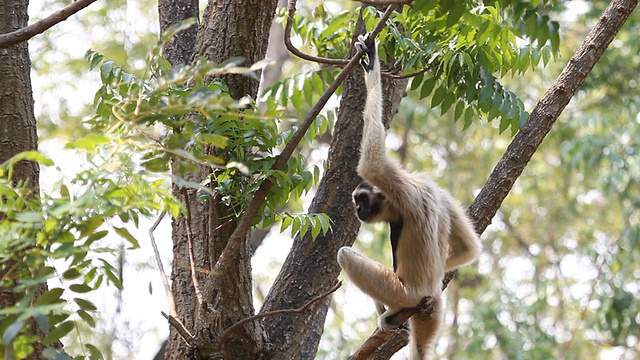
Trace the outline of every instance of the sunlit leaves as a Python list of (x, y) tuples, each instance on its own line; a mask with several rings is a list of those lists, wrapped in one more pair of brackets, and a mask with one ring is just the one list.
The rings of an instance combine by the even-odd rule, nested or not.
[(557, 52), (559, 45), (559, 26), (546, 15), (539, 14), (531, 4), (523, 2), (500, 2), (476, 4), (469, 2), (436, 1), (403, 8), (402, 15), (394, 20), (403, 24), (402, 32), (390, 24), (388, 33), (381, 33), (382, 48), (388, 53), (392, 53), (401, 65), (405, 73), (424, 69), (428, 69), (427, 73), (422, 73), (412, 80), (411, 89), (417, 91), (420, 98), (430, 97), (430, 107), (440, 107), (440, 114), (455, 108), (454, 118), (458, 119), (465, 115), (465, 128), (469, 119), (483, 117), (489, 120), (499, 119), (501, 132), (509, 128), (515, 133), (528, 117), (522, 102), (514, 93), (503, 87), (497, 79), (509, 73), (516, 75), (537, 67), (541, 59), (545, 66)]
[[(403, 7), (401, 15), (394, 15), (394, 21), (387, 24), (380, 34), (381, 48), (379, 55), (383, 61), (391, 54), (401, 66), (405, 73), (429, 69), (412, 80), (411, 89), (419, 92), (421, 98), (432, 97), (430, 103), (432, 107), (440, 107), (441, 114), (455, 108), (457, 120), (465, 113), (465, 127), (468, 119), (484, 117), (491, 121), (499, 119), (501, 131), (510, 128), (514, 134), (528, 117), (521, 100), (513, 93), (501, 85), (497, 79), (509, 73), (519, 75), (542, 64), (546, 65), (557, 54), (559, 47), (559, 25), (530, 2), (511, 1), (483, 2), (456, 2), (443, 0), (422, 2), (411, 7)], [(308, 19), (299, 14), (295, 16), (293, 31), (313, 46), (322, 57), (343, 57), (347, 52), (345, 46), (349, 40), (341, 29), (349, 28), (348, 24), (353, 24), (354, 17), (343, 13), (333, 16), (321, 4)], [(302, 107), (303, 99), (310, 101), (312, 87), (302, 86), (299, 93), (294, 84), (302, 84), (295, 77), (273, 86), (271, 99), (279, 98), (284, 105), (291, 105), (298, 110)], [(373, 7), (366, 7), (363, 13), (367, 29), (371, 29), (379, 17), (378, 10)], [(541, 1), (538, 5), (547, 6), (551, 2)], [(324, 36), (326, 29), (334, 36)]]
[(293, 214), (286, 212), (283, 213), (275, 214), (275, 221), (281, 221), (280, 232), (284, 232), (287, 228), (291, 230), (291, 236), (304, 236), (309, 231), (310, 231), (312, 239), (316, 239), (321, 232), (324, 236), (330, 230), (331, 224), (330, 218), (325, 214)]

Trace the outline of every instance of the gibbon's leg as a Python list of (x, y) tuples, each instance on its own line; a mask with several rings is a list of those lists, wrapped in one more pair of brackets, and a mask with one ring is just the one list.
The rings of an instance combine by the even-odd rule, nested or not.
[(464, 211), (460, 206), (456, 206), (451, 213), (451, 232), (449, 240), (449, 250), (446, 263), (446, 271), (471, 263), (476, 260), (479, 256), (482, 250), (482, 245), (480, 240), (473, 227), (471, 222)]
[(437, 337), (442, 320), (441, 299), (438, 298), (435, 312), (432, 315), (431, 319), (423, 319), (420, 315), (416, 314), (410, 318), (411, 328), (410, 345), (409, 343), (411, 354), (410, 359), (417, 360), (432, 359), (434, 355), (434, 350)]
[(385, 304), (390, 308), (385, 311), (385, 314), (403, 307), (412, 307), (419, 303), (421, 298), (406, 288), (395, 273), (381, 264), (365, 257), (359, 254), (348, 247), (342, 247), (338, 252), (337, 258), (338, 262), (349, 278), (357, 287), (370, 296), (376, 301)]

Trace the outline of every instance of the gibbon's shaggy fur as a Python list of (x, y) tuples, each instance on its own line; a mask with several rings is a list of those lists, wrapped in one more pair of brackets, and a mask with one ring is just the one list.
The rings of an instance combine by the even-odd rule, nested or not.
[[(430, 319), (415, 315), (410, 319), (411, 335), (411, 359), (431, 359), (443, 312), (441, 300), (442, 282), (446, 271), (475, 261), (481, 252), (481, 243), (470, 220), (461, 206), (448, 192), (442, 189), (425, 174), (408, 172), (399, 164), (385, 155), (385, 130), (382, 120), (382, 97), (380, 67), (376, 46), (364, 35), (355, 45), (366, 53), (361, 63), (365, 71), (365, 79), (368, 93), (364, 113), (364, 124), (358, 172), (365, 181), (352, 193), (358, 216), (363, 222), (386, 222), (390, 223), (394, 271), (357, 253), (349, 247), (342, 247), (337, 254), (338, 262), (353, 283), (375, 300), (377, 309), (384, 312), (378, 317), (378, 326), (383, 332), (394, 329), (385, 319), (405, 307), (416, 307), (425, 296), (431, 296), (436, 303), (436, 311)], [(386, 311), (379, 303), (386, 305)]]

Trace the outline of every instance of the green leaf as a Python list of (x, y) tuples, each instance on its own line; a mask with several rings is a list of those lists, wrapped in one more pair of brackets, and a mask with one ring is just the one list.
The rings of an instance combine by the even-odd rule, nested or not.
[(418, 98), (422, 99), (430, 95), (434, 87), (436, 82), (436, 77), (432, 77), (428, 79), (423, 82), (420, 92), (420, 97)]
[[(313, 221), (312, 223), (311, 230), (311, 235), (313, 240), (315, 240), (319, 234), (322, 229), (320, 222)], [(309, 215), (312, 216), (311, 219), (315, 220), (314, 215)]]
[(73, 330), (74, 326), (74, 321), (66, 321), (56, 326), (43, 340), (44, 345), (51, 345), (66, 335)]
[(291, 225), (293, 221), (293, 219), (290, 215), (286, 214), (285, 214), (282, 220), (282, 222), (280, 230), (281, 233)]
[(301, 226), (301, 222), (300, 218), (296, 216), (293, 220), (293, 223), (291, 229), (291, 233), (293, 237), (298, 231), (299, 231)]
[(74, 284), (69, 287), (71, 291), (78, 293), (86, 293), (91, 291), (92, 289), (92, 288), (85, 284)]
[(303, 96), (308, 106), (309, 105), (313, 105), (313, 88), (311, 83), (310, 78), (306, 78), (304, 84), (304, 85), (301, 90), (303, 92)]
[(108, 233), (108, 231), (106, 230), (101, 230), (103, 231), (99, 231), (89, 236), (86, 241), (86, 244), (89, 245), (95, 241), (104, 238)]
[(87, 324), (88, 325), (93, 328), (96, 325), (95, 320), (87, 311), (83, 310), (79, 310), (77, 313), (80, 318), (84, 320)]
[(111, 76), (114, 65), (113, 61), (109, 60), (103, 62), (100, 68), (100, 72), (101, 78), (103, 84), (108, 84), (110, 81)]
[(412, 78), (410, 88), (410, 90), (416, 90), (422, 83), (424, 77), (424, 73), (421, 73)]
[(464, 119), (464, 123), (463, 130), (468, 128), (471, 125), (474, 113), (472, 107), (468, 107), (465, 112)]
[(503, 132), (509, 127), (510, 123), (509, 119), (505, 118), (507, 117), (502, 117), (500, 121), (499, 129), (499, 133), (501, 133)]
[(454, 112), (454, 121), (456, 121), (459, 119), (463, 112), (465, 107), (465, 103), (462, 101), (458, 101), (458, 102), (456, 105)]
[(93, 345), (89, 344), (85, 344), (85, 348), (89, 351), (91, 360), (104, 360), (104, 358), (102, 354), (98, 348)]
[(551, 45), (553, 52), (556, 53), (559, 51), (559, 45), (560, 41), (559, 34), (559, 27), (560, 27), (559, 23), (555, 21), (552, 21), (548, 23), (549, 29)]
[(73, 358), (57, 349), (50, 347), (48, 348), (47, 348), (42, 352), (42, 356), (46, 359), (51, 360), (74, 360)]
[(226, 148), (229, 139), (225, 136), (217, 134), (209, 133), (201, 133), (197, 136), (197, 140), (212, 146), (222, 149)]
[(443, 115), (451, 106), (455, 100), (456, 98), (454, 94), (450, 92), (448, 93), (447, 93), (443, 100), (441, 104), (441, 115)]
[(140, 247), (139, 243), (130, 233), (126, 228), (114, 227), (115, 232), (130, 243), (134, 249), (136, 249)]
[(100, 62), (104, 59), (104, 56), (90, 49), (85, 53), (85, 59), (86, 59), (91, 62), (90, 63), (90, 70), (91, 70), (95, 69)]
[(53, 161), (41, 153), (35, 150), (31, 150), (29, 151), (25, 151), (17, 154), (12, 157), (5, 162), (1, 164), (0, 168), (11, 167), (17, 163), (21, 161), (31, 161), (39, 163), (46, 166), (51, 166), (54, 164)]
[(65, 271), (62, 275), (63, 278), (67, 280), (71, 280), (76, 279), (81, 276), (81, 273), (75, 268), (69, 268), (69, 269)]
[(38, 212), (22, 212), (17, 214), (16, 213), (15, 219), (21, 222), (30, 223), (41, 223), (43, 220), (43, 214)]
[(321, 225), (323, 230), (323, 234), (326, 234), (330, 230), (331, 226), (331, 221), (328, 215), (323, 213), (324, 214), (320, 214), (319, 219)]
[(3, 334), (2, 335), (2, 340), (5, 345), (9, 346), (20, 332), (24, 326), (26, 321), (22, 320), (18, 320), (16, 321), (15, 321), (5, 329)]
[(58, 302), (60, 298), (64, 291), (63, 289), (59, 288), (53, 288), (40, 295), (34, 304), (36, 306), (46, 305)]
[(447, 90), (443, 85), (435, 90), (434, 94), (431, 101), (431, 108), (434, 108), (440, 104), (443, 100), (447, 93)]
[(97, 147), (108, 143), (111, 140), (107, 137), (97, 133), (90, 133), (85, 136), (74, 141), (70, 142), (66, 144), (65, 148), (70, 149), (78, 149), (85, 150), (91, 153)]
[(462, 16), (465, 10), (465, 7), (464, 2), (455, 2), (455, 3), (451, 8), (447, 17), (446, 26), (449, 28), (458, 23), (458, 22)]
[(97, 307), (91, 302), (87, 300), (80, 298), (73, 298), (74, 302), (83, 310), (88, 311), (96, 311)]

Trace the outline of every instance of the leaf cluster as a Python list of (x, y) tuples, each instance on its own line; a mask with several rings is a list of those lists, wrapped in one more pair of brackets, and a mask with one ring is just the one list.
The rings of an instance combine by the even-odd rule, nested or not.
[[(430, 97), (431, 108), (440, 108), (441, 115), (451, 110), (455, 120), (464, 119), (464, 128), (468, 127), (475, 118), (484, 117), (490, 121), (500, 119), (500, 132), (510, 128), (514, 134), (528, 118), (522, 100), (500, 82), (499, 78), (507, 75), (518, 76), (542, 64), (546, 65), (559, 51), (559, 24), (544, 13), (548, 1), (486, 1), (456, 2), (443, 0), (418, 2), (412, 8), (404, 7), (380, 34), (379, 38), (381, 43), (379, 55), (382, 60), (395, 59), (394, 64), (406, 74), (420, 72), (412, 80), (410, 88), (418, 93), (420, 99)], [(292, 29), (297, 34), (322, 56), (341, 58), (347, 53), (352, 36), (346, 29), (353, 29), (358, 12), (341, 12), (333, 16), (320, 4), (310, 16), (296, 15)], [(367, 29), (371, 29), (381, 14), (376, 7), (366, 7), (363, 13)]]
[[(285, 121), (284, 110), (289, 102), (281, 97), (265, 111), (259, 111), (252, 98), (232, 99), (221, 77), (230, 74), (242, 74), (253, 77), (262, 64), (247, 68), (237, 66), (242, 59), (232, 59), (217, 65), (201, 60), (189, 66), (172, 67), (159, 56), (159, 46), (150, 54), (147, 67), (142, 76), (135, 76), (94, 50), (87, 52), (86, 58), (92, 69), (98, 70), (102, 84), (94, 98), (95, 114), (84, 121), (82, 135), (67, 142), (66, 149), (84, 160), (84, 169), (72, 178), (58, 181), (49, 193), (34, 193), (32, 184), (13, 181), (13, 168), (19, 161), (33, 161), (45, 166), (54, 166), (55, 162), (36, 151), (19, 154), (0, 166), (0, 195), (2, 199), (0, 226), (0, 285), (21, 296), (15, 305), (0, 310), (0, 331), (3, 335), (3, 349), (22, 357), (32, 352), (35, 338), (26, 334), (30, 318), (48, 334), (45, 343), (50, 346), (74, 329), (76, 320), (93, 327), (97, 324), (94, 315), (96, 308), (86, 296), (107, 283), (122, 287), (119, 271), (111, 264), (113, 252), (119, 248), (108, 234), (118, 235), (136, 249), (139, 241), (127, 230), (127, 225), (138, 226), (140, 217), (150, 217), (163, 212), (176, 217), (187, 209), (172, 193), (172, 185), (197, 191), (200, 201), (216, 196), (240, 216), (247, 201), (263, 181), (275, 181), (278, 186), (269, 194), (261, 216), (253, 222), (267, 226), (281, 220), (281, 229), (291, 228), (293, 232), (311, 232), (313, 237), (329, 230), (330, 222), (325, 214), (299, 215), (279, 212), (288, 201), (307, 192), (320, 176), (319, 166), (309, 167), (304, 155), (293, 156), (283, 171), (270, 170), (281, 147), (289, 141), (295, 129), (295, 123)], [(306, 138), (307, 142), (329, 130), (334, 114), (323, 114)], [(54, 277), (58, 278), (62, 285), (38, 296), (39, 285)], [(102, 357), (94, 346), (85, 344), (86, 351), (96, 358)], [(57, 271), (50, 263), (55, 260), (65, 270)]]

